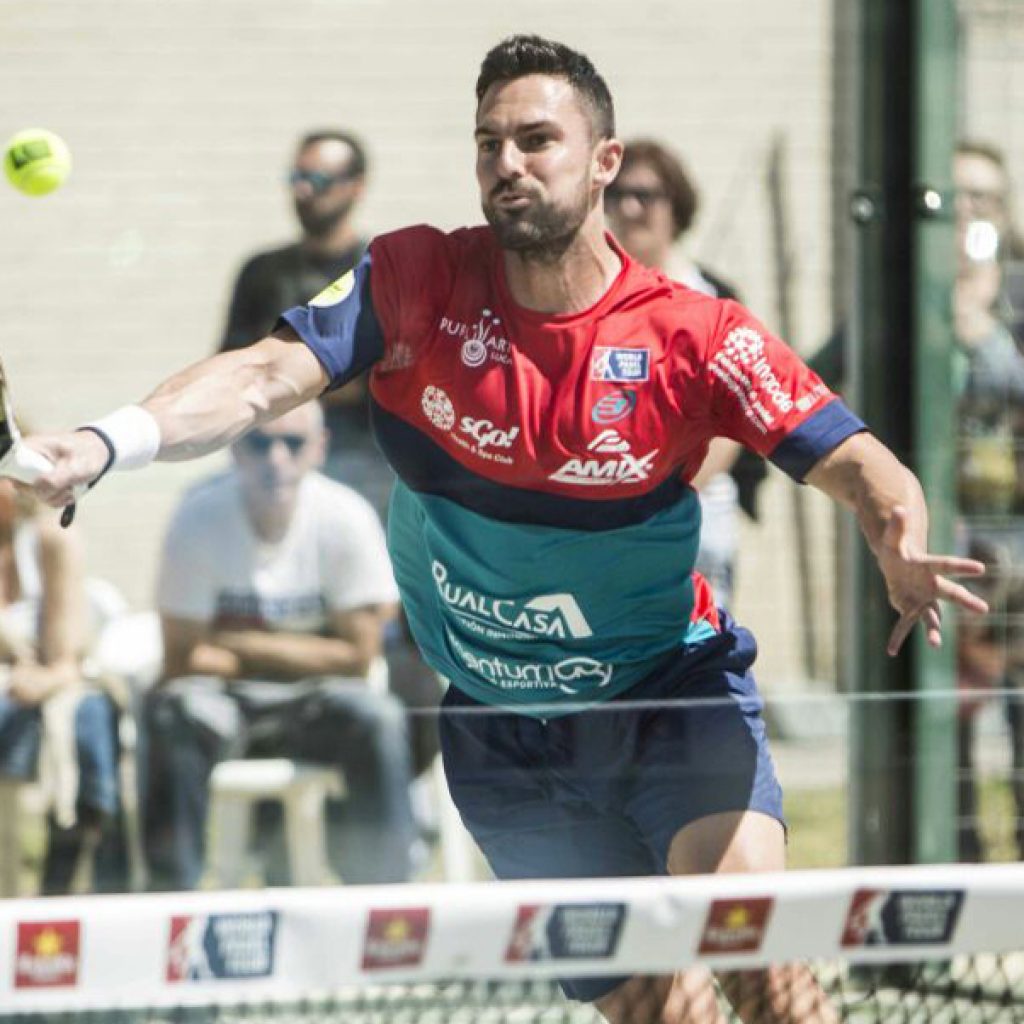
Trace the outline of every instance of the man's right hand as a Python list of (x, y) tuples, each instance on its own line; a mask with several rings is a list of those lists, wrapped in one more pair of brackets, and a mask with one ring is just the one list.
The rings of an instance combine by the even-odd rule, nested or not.
[(48, 459), (53, 467), (28, 486), (41, 501), (56, 507), (62, 507), (72, 503), (100, 476), (107, 464), (109, 456), (108, 449), (97, 435), (91, 431), (78, 431), (69, 433), (50, 435), (35, 435), (24, 438), (21, 442)]

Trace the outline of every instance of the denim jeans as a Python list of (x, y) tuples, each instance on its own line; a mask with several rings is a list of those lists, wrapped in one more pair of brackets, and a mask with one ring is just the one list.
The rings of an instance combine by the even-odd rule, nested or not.
[[(70, 828), (61, 828), (50, 815), (47, 820), (47, 843), (43, 871), (42, 890), (45, 895), (67, 892), (82, 847), (84, 826), (99, 829), (101, 836), (93, 867), (94, 888), (98, 891), (111, 892), (124, 890), (127, 880), (123, 838), (119, 835), (118, 730), (118, 710), (105, 694), (87, 692), (78, 703), (75, 714), (75, 738), (79, 783), (76, 805), (77, 824)], [(42, 715), (39, 707), (28, 707), (0, 694), (0, 775), (10, 778), (30, 780), (36, 777), (42, 733)]]
[(328, 855), (333, 869), (348, 883), (384, 883), (408, 880), (415, 829), (409, 791), (411, 778), (406, 716), (402, 703), (390, 695), (372, 692), (362, 680), (327, 679), (284, 684), (251, 682), (222, 683), (208, 677), (186, 677), (160, 686), (148, 696), (145, 712), (148, 760), (144, 792), (144, 844), (152, 889), (193, 889), (199, 881), (204, 867), (209, 776), (219, 760), (243, 757), (289, 757), (337, 767), (344, 773), (347, 795), (343, 801), (329, 801), (327, 812)]

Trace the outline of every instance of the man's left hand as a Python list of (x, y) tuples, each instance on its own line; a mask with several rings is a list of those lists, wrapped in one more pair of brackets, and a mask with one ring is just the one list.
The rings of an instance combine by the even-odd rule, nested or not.
[(936, 648), (941, 645), (941, 612), (939, 601), (945, 600), (973, 613), (984, 614), (989, 610), (985, 601), (948, 577), (976, 577), (985, 574), (985, 564), (974, 559), (944, 555), (934, 555), (922, 550), (913, 538), (907, 510), (897, 505), (886, 527), (876, 554), (881, 571), (885, 579), (890, 602), (900, 615), (887, 643), (887, 652), (891, 657), (897, 654), (916, 623), (921, 622), (926, 630), (927, 643)]

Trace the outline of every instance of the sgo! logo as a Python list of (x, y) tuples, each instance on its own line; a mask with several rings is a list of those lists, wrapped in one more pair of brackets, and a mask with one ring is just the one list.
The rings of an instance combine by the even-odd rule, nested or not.
[(604, 425), (617, 422), (629, 416), (635, 408), (637, 403), (637, 393), (629, 389), (623, 389), (605, 395), (596, 401), (591, 412), (592, 421), (598, 424)]

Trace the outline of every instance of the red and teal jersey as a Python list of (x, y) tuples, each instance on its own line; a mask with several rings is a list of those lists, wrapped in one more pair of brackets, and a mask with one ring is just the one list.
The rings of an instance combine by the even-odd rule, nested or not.
[(306, 306), (289, 310), (283, 318), (322, 361), (334, 387), (370, 368), (373, 424), (379, 444), (399, 476), (389, 514), (389, 545), (413, 635), (431, 666), (477, 700), (547, 715), (621, 694), (679, 647), (699, 642), (717, 629), (713, 598), (693, 569), (700, 526), (700, 505), (690, 483), (715, 436), (731, 437), (773, 461), (798, 480), (825, 454), (864, 426), (797, 356), (737, 303), (708, 298), (635, 263), (613, 242), (623, 269), (593, 308), (560, 316), (523, 309), (507, 291), (502, 255), (488, 227), (445, 232), (417, 226), (375, 239), (362, 263)]

